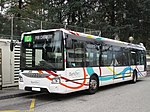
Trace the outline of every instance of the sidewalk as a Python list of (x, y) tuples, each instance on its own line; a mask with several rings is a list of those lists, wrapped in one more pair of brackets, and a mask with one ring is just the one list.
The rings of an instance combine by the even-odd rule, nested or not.
[(2, 90), (0, 90), (0, 100), (11, 98), (24, 96), (27, 95), (33, 94), (33, 92), (20, 90), (19, 89), (18, 87), (9, 87), (7, 88), (2, 88)]

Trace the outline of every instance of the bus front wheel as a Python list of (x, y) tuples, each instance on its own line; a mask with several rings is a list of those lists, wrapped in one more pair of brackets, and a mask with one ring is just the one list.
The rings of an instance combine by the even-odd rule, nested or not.
[(97, 75), (93, 75), (90, 77), (89, 88), (89, 93), (91, 94), (95, 94), (97, 91), (99, 86), (98, 79), (96, 76)]

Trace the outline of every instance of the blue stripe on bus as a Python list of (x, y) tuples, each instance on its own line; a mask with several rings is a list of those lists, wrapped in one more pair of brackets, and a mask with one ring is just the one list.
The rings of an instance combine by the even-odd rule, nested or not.
[(88, 67), (86, 68), (88, 75), (92, 76), (91, 75), (95, 72), (94, 71), (92, 67)]
[(99, 80), (103, 81), (107, 81), (113, 79), (114, 78), (113, 75), (111, 76), (105, 76), (107, 77), (103, 76), (101, 76), (103, 77), (99, 76)]
[[(131, 71), (135, 70), (133, 69), (132, 68), (128, 66), (128, 67), (125, 68), (122, 72), (115, 74), (111, 76), (105, 76), (107, 77), (103, 76), (104, 77), (99, 76), (99, 80), (104, 81), (110, 80), (114, 78), (117, 78), (119, 76), (117, 75), (122, 75), (122, 79), (124, 80), (124, 77), (126, 72), (131, 70)], [(88, 67), (86, 68), (88, 75), (92, 76), (91, 75), (94, 73), (95, 73), (92, 67)], [(138, 75), (140, 75), (140, 72), (138, 72)]]

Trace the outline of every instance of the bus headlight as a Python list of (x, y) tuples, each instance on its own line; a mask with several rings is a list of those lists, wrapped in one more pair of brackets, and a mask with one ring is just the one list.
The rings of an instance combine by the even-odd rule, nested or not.
[(57, 76), (52, 79), (52, 84), (59, 84), (60, 82), (60, 76)]
[(23, 82), (23, 77), (19, 75), (19, 81), (22, 82)]

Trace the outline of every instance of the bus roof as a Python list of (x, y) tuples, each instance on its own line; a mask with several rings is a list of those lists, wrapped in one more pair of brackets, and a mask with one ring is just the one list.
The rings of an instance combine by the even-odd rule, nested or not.
[(61, 29), (57, 29), (43, 30), (34, 30), (30, 32), (26, 32), (22, 34), (22, 38), (23, 40), (23, 35), (26, 34), (43, 33), (42, 32), (58, 31), (61, 31), (65, 33), (81, 37), (82, 39), (82, 37), (85, 38), (94, 39), (95, 41), (99, 41), (105, 43), (103, 44), (113, 45), (117, 46), (130, 48), (142, 50), (146, 50), (146, 49), (142, 43), (138, 44), (134, 44), (121, 41), (117, 40), (115, 40), (103, 37), (93, 35), (89, 34), (87, 34), (83, 33), (70, 30), (65, 30), (67, 29), (59, 28)]

